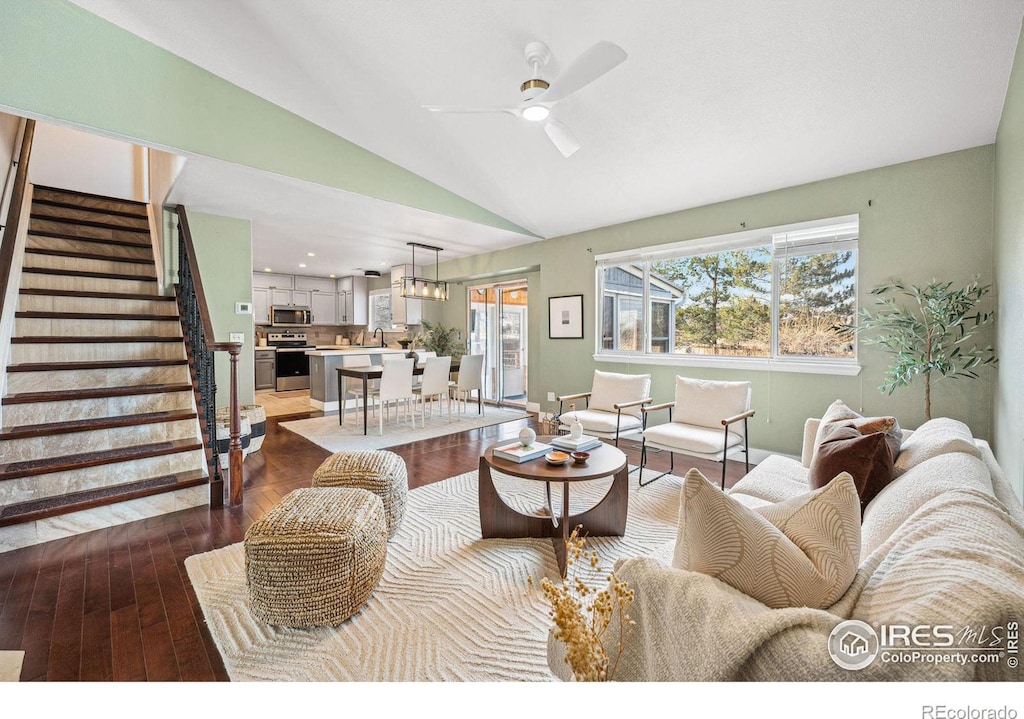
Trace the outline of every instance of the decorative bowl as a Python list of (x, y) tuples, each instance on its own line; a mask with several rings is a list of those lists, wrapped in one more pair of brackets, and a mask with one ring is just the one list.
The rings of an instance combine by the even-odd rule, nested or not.
[(556, 465), (561, 465), (567, 463), (570, 457), (567, 453), (559, 451), (552, 451), (545, 455), (545, 459), (549, 464)]
[(570, 454), (575, 463), (580, 464), (586, 463), (590, 456), (590, 453), (585, 451), (575, 451)]

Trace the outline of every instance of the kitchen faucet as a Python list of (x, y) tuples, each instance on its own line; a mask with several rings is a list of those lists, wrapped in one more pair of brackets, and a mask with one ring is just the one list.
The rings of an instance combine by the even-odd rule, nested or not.
[(381, 333), (381, 348), (385, 347), (385, 339), (384, 332), (382, 328), (378, 327), (373, 331), (373, 337), (375, 338), (378, 331)]

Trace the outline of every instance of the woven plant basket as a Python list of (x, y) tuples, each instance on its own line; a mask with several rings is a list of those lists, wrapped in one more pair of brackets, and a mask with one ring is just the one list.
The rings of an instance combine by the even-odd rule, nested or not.
[[(240, 410), (240, 416), (248, 419), (250, 427), (250, 442), (246, 456), (252, 452), (260, 451), (266, 434), (266, 412), (263, 406), (256, 404), (251, 405), (241, 405)], [(229, 420), (229, 407), (222, 407), (217, 410), (216, 417), (219, 422)]]

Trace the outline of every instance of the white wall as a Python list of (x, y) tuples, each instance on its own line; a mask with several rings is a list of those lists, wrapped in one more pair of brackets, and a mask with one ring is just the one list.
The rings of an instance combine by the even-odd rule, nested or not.
[(145, 177), (144, 153), (138, 152), (132, 144), (110, 139), (69, 128), (37, 122), (29, 179), (32, 183), (133, 200), (146, 200), (141, 193), (145, 183), (139, 179)]

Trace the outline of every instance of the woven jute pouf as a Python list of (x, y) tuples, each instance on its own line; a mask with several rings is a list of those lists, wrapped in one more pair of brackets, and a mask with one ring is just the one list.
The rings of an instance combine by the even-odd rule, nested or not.
[(315, 487), (353, 487), (371, 491), (382, 499), (388, 527), (388, 538), (392, 537), (399, 531), (404, 513), (408, 491), (408, 477), (405, 462), (399, 455), (389, 451), (375, 450), (371, 451), (351, 451), (335, 453), (328, 457), (314, 473), (311, 484)]
[(244, 541), (246, 572), (250, 608), (254, 617), (269, 624), (295, 627), (336, 626), (355, 614), (371, 596), (383, 573), (387, 550), (385, 514), (380, 498), (366, 490), (351, 488), (306, 488), (292, 491), (247, 530)]

